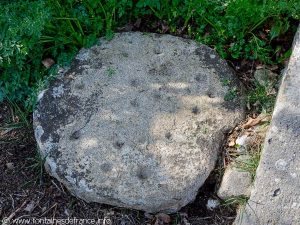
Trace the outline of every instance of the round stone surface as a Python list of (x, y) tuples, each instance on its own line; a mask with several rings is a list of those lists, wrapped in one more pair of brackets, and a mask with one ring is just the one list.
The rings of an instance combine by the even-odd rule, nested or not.
[(206, 46), (198, 44), (194, 41), (168, 35), (145, 34), (137, 33), (118, 33), (110, 42), (100, 38), (100, 44), (88, 49), (82, 49), (70, 67), (44, 91), (39, 96), (39, 101), (34, 116), (35, 135), (42, 155), (46, 157), (45, 165), (48, 171), (61, 182), (75, 195), (89, 202), (97, 202), (154, 212), (162, 211), (175, 212), (195, 198), (198, 190), (213, 169), (225, 133), (243, 118), (243, 109), (239, 95), (239, 87), (226, 63), (218, 57), (215, 51)]

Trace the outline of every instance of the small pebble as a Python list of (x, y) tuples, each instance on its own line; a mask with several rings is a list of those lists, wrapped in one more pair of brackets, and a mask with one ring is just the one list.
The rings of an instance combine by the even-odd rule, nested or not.
[(6, 165), (7, 169), (12, 170), (14, 169), (14, 164), (10, 162), (11, 163), (6, 163)]
[(28, 212), (32, 212), (34, 210), (35, 206), (35, 202), (34, 201), (30, 201), (26, 206), (24, 209), (24, 211)]

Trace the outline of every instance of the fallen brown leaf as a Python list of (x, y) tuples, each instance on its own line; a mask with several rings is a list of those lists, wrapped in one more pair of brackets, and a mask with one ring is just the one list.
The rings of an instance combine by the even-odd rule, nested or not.
[(26, 206), (24, 209), (24, 211), (29, 212), (31, 213), (35, 207), (36, 205), (37, 204), (33, 201), (30, 201)]
[(270, 116), (268, 115), (261, 115), (263, 114), (259, 115), (259, 116), (255, 118), (251, 118), (250, 116), (249, 120), (242, 126), (244, 129), (247, 129), (259, 124), (262, 122), (265, 122), (270, 120)]
[(267, 91), (267, 96), (272, 95), (276, 95), (277, 93), (275, 89), (273, 87), (272, 89)]
[(47, 59), (42, 60), (42, 64), (47, 68), (49, 68), (56, 62), (54, 60), (50, 58), (45, 58)]
[(262, 118), (257, 117), (257, 118), (254, 119), (250, 117), (250, 118), (247, 122), (247, 123), (242, 126), (244, 127), (242, 128), (247, 129), (256, 125), (260, 123), (262, 119)]
[(162, 213), (160, 213), (154, 216), (157, 218), (157, 219), (155, 223), (155, 225), (157, 224), (161, 224), (158, 222), (163, 222), (165, 224), (169, 224), (171, 221), (171, 217), (169, 215)]
[(267, 122), (271, 121), (272, 116), (270, 115), (266, 115), (268, 116), (263, 117), (261, 121), (263, 122)]
[(230, 140), (230, 141), (228, 145), (230, 147), (236, 146), (235, 145), (235, 140)]

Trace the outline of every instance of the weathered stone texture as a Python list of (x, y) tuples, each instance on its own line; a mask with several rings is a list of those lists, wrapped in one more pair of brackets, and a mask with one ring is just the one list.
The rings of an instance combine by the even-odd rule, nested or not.
[[(101, 39), (101, 44), (88, 49), (82, 49), (70, 69), (65, 72), (63, 78), (57, 80), (41, 95), (34, 117), (35, 135), (42, 154), (46, 157), (46, 165), (50, 173), (68, 187), (75, 195), (88, 201), (98, 202), (144, 210), (149, 212), (164, 211), (176, 211), (194, 199), (199, 188), (204, 182), (214, 167), (220, 145), (226, 132), (243, 118), (243, 109), (239, 96), (227, 102), (223, 99), (231, 89), (238, 86), (231, 71), (223, 60), (220, 60), (215, 51), (193, 41), (167, 35), (132, 33), (115, 34), (115, 39), (108, 41)], [(224, 85), (224, 80), (231, 80), (230, 86)]]
[(233, 166), (229, 166), (231, 167), (226, 168), (225, 172), (223, 176), (221, 184), (217, 194), (222, 199), (233, 198), (231, 197), (248, 196), (249, 198), (250, 194), (252, 181), (251, 175), (249, 172), (243, 171), (240, 169)]

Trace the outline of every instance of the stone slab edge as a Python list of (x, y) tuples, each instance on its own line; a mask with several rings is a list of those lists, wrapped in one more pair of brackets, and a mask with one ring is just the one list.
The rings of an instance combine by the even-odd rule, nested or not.
[(300, 225), (300, 25), (294, 38), (293, 51), (288, 65), (284, 71), (281, 84), (277, 98), (270, 128), (266, 137), (260, 163), (256, 173), (256, 178), (250, 199), (244, 209), (240, 209), (234, 224), (237, 225)]

